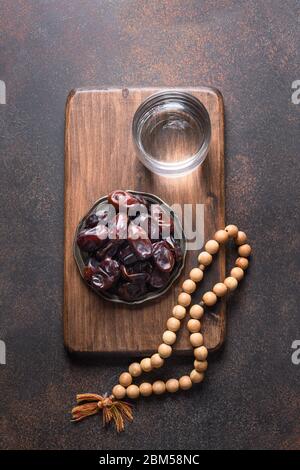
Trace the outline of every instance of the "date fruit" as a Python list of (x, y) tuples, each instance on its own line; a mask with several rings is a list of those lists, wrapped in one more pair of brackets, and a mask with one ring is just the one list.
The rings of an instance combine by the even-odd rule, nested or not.
[(174, 222), (172, 213), (167, 213), (164, 207), (152, 210), (151, 201), (147, 199), (146, 195), (133, 195), (125, 191), (117, 190), (109, 194), (104, 208), (98, 206), (95, 211), (90, 213), (82, 223), (76, 240), (85, 264), (82, 273), (85, 280), (97, 293), (105, 293), (105, 298), (118, 299), (131, 303), (145, 298), (149, 292), (162, 291), (168, 286), (172, 273), (181, 266), (183, 255), (180, 242), (174, 237)]

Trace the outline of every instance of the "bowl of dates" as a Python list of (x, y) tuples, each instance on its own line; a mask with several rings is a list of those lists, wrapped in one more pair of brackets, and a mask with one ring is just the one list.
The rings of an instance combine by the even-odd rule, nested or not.
[(156, 298), (164, 294), (171, 286), (180, 274), (184, 265), (186, 249), (186, 241), (180, 221), (174, 212), (168, 205), (155, 195), (141, 192), (117, 190), (98, 200), (80, 222), (75, 233), (74, 246), (74, 255), (78, 268), (83, 279), (94, 292), (109, 301), (127, 304), (139, 304)]

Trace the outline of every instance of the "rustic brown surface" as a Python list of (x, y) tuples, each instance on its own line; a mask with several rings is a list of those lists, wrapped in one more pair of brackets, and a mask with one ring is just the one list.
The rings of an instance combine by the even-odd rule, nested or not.
[[(180, 285), (193, 267), (198, 266), (197, 259), (199, 250), (188, 251), (184, 270), (174, 286), (158, 301), (132, 307), (107, 302), (100, 298), (85, 285), (79, 274), (73, 255), (73, 239), (78, 222), (88, 211), (94, 202), (114, 189), (130, 189), (155, 194), (168, 203), (191, 204), (203, 204), (205, 217), (204, 223), (205, 241), (218, 229), (224, 227), (224, 127), (222, 98), (214, 89), (187, 89), (205, 105), (209, 113), (212, 127), (211, 147), (203, 166), (184, 178), (168, 179), (151, 174), (138, 160), (132, 136), (131, 127), (134, 112), (147, 97), (159, 90), (151, 88), (140, 89), (78, 90), (70, 93), (66, 110), (65, 159), (65, 237), (64, 300), (64, 339), (66, 347), (72, 352), (120, 353), (138, 355), (156, 352), (167, 320), (176, 302)], [(206, 314), (203, 326), (205, 344), (211, 351), (219, 348), (223, 342), (225, 331), (225, 300), (220, 308), (212, 309), (212, 314), (217, 311), (218, 315)], [(210, 268), (210, 282), (223, 280), (225, 276), (224, 250)], [(193, 355), (187, 328), (182, 328), (174, 350)], [(195, 302), (200, 300), (204, 290), (202, 284), (193, 297)]]
[[(0, 105), (1, 191), (1, 286), (0, 337), (7, 344), (7, 366), (0, 365), (0, 448), (182, 449), (233, 448), (300, 449), (299, 390), (300, 368), (291, 362), (291, 341), (300, 338), (299, 309), (299, 106), (291, 102), (291, 83), (299, 78), (299, 2), (274, 0), (254, 1), (227, 0), (145, 1), (125, 0), (121, 2), (80, 0), (24, 1), (1, 0), (0, 21), (1, 38), (0, 77), (7, 84), (7, 105)], [(210, 367), (205, 382), (187, 393), (140, 400), (134, 411), (135, 421), (118, 438), (113, 430), (104, 431), (96, 416), (75, 426), (70, 423), (68, 412), (74, 402), (75, 394), (81, 391), (102, 392), (112, 387), (129, 361), (70, 358), (65, 352), (62, 335), (63, 273), (64, 109), (68, 91), (75, 87), (98, 86), (123, 86), (191, 86), (210, 85), (222, 90), (225, 104), (225, 158), (226, 218), (248, 232), (254, 252), (249, 272), (227, 307), (227, 335), (223, 349), (209, 358)], [(186, 373), (191, 367), (190, 360), (178, 358), (169, 364), (167, 377)]]

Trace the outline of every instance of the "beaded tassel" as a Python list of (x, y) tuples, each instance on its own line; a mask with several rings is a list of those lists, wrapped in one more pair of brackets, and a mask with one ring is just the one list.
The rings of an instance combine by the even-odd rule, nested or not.
[(78, 406), (75, 406), (72, 410), (72, 421), (76, 422), (98, 413), (102, 410), (103, 414), (103, 424), (104, 426), (108, 424), (112, 421), (115, 423), (117, 431), (120, 432), (124, 430), (124, 420), (132, 421), (133, 419), (131, 405), (125, 402), (116, 400), (113, 396), (107, 397), (95, 394), (77, 394), (77, 400)]

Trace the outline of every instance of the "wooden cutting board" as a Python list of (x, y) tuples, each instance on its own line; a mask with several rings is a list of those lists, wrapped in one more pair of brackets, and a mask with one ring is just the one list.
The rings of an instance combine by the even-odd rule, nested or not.
[[(66, 107), (65, 150), (65, 251), (64, 274), (64, 343), (70, 352), (125, 353), (129, 355), (147, 354), (156, 350), (160, 343), (166, 320), (170, 315), (180, 289), (180, 285), (192, 267), (197, 266), (198, 251), (190, 251), (187, 255), (185, 268), (180, 278), (164, 297), (148, 304), (132, 307), (114, 304), (103, 300), (88, 288), (81, 278), (73, 257), (72, 246), (76, 226), (95, 200), (115, 189), (129, 189), (154, 193), (168, 203), (204, 203), (204, 232), (205, 240), (212, 236), (217, 229), (224, 227), (224, 120), (222, 95), (215, 89), (199, 87), (183, 89), (193, 94), (206, 106), (210, 116), (212, 127), (212, 137), (210, 151), (203, 165), (191, 174), (179, 179), (168, 179), (151, 174), (138, 160), (131, 133), (131, 126), (134, 112), (143, 100), (160, 89), (148, 88), (126, 89), (76, 89), (69, 94)], [(225, 337), (225, 299), (210, 313), (205, 314), (203, 325), (205, 344), (211, 350), (219, 348)], [(225, 271), (225, 257), (223, 248), (208, 272), (209, 283), (204, 282), (194, 296), (194, 301), (200, 301), (204, 291), (212, 288), (212, 283), (224, 279)], [(182, 328), (175, 348), (177, 352), (192, 354), (186, 328)]]

